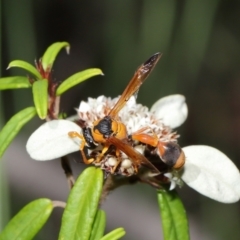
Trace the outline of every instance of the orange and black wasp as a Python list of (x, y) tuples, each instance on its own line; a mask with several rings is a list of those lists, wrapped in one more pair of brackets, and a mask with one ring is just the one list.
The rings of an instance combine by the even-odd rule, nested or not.
[[(113, 174), (117, 167), (122, 160), (120, 156), (121, 151), (131, 159), (136, 174), (140, 165), (143, 165), (151, 169), (151, 172), (158, 174), (159, 170), (142, 154), (136, 150), (134, 148), (130, 143), (129, 139), (132, 141), (138, 141), (143, 144), (156, 148), (163, 162), (177, 167), (184, 164), (185, 157), (180, 147), (174, 143), (163, 143), (159, 141), (157, 136), (144, 133), (147, 128), (143, 128), (134, 133), (129, 134), (124, 123), (119, 120), (118, 114), (119, 112), (133, 95), (136, 97), (139, 89), (142, 84), (147, 78), (158, 62), (162, 55), (161, 53), (156, 53), (139, 67), (115, 105), (106, 116), (94, 122), (92, 128), (86, 127), (82, 127), (82, 135), (76, 132), (68, 132), (69, 136), (73, 138), (77, 137), (81, 139), (80, 150), (84, 163), (88, 164), (93, 163), (100, 163), (106, 155), (114, 149), (115, 156), (117, 157), (118, 161), (112, 172)], [(92, 149), (96, 148), (100, 143), (103, 147), (99, 155), (88, 159), (85, 154), (84, 147)], [(174, 149), (178, 149), (172, 153)]]

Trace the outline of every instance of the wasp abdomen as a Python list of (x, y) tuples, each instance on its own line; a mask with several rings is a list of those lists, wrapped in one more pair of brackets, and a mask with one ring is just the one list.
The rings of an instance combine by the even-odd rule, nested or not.
[(184, 153), (180, 147), (177, 143), (169, 142), (167, 143), (162, 143), (158, 145), (159, 152), (161, 156), (160, 156), (163, 162), (170, 167), (175, 169), (179, 169), (184, 165), (185, 161), (185, 157)]

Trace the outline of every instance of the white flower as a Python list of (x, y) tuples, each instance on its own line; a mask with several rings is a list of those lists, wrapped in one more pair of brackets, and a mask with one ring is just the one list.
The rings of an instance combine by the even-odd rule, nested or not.
[[(171, 119), (171, 117), (180, 116), (177, 120), (178, 126), (186, 120), (187, 114), (187, 108), (184, 96), (180, 95), (172, 95), (163, 99), (174, 99), (171, 101), (167, 101), (162, 104), (162, 108), (167, 108), (167, 104), (171, 110), (162, 117), (155, 108), (153, 113), (146, 107), (140, 104), (137, 104), (135, 98), (133, 97), (127, 102), (123, 109), (118, 113), (121, 120), (127, 127), (128, 133), (130, 134), (135, 131), (146, 125), (155, 130), (156, 129), (160, 139), (168, 142), (169, 140), (175, 141), (178, 136), (177, 134), (171, 132), (171, 128), (165, 125), (169, 125), (160, 119), (168, 115), (167, 119)], [(79, 150), (79, 142), (68, 136), (68, 132), (73, 131), (79, 132), (81, 135), (82, 131), (81, 128), (73, 122), (68, 120), (55, 120), (45, 123), (36, 130), (29, 138), (26, 147), (28, 152), (33, 159), (42, 161), (55, 159), (68, 154)], [(86, 121), (86, 125), (91, 128), (93, 126), (93, 122), (104, 117), (115, 104), (119, 98), (112, 99), (101, 96), (96, 99), (90, 98), (89, 97), (88, 102), (81, 101), (78, 111), (78, 116), (81, 120)], [(185, 107), (179, 107), (178, 102), (182, 102)], [(153, 117), (158, 113), (158, 117)], [(184, 114), (182, 113), (182, 109), (184, 109)], [(176, 123), (174, 123), (175, 127)]]
[(185, 98), (181, 95), (172, 95), (162, 98), (152, 105), (151, 112), (155, 113), (156, 117), (161, 118), (163, 122), (167, 125), (172, 128), (175, 128), (179, 126), (186, 120), (188, 113), (188, 111), (187, 106), (185, 102)]
[(76, 131), (81, 133), (81, 128), (76, 124), (70, 121), (64, 120), (52, 120), (54, 121), (47, 122), (42, 125), (32, 134), (28, 140), (26, 147), (27, 151), (33, 159), (42, 161), (55, 159), (68, 154), (79, 150), (79, 143), (77, 143), (72, 139), (68, 137), (68, 132), (72, 131)]
[(239, 171), (231, 160), (224, 154), (218, 150), (212, 147), (199, 145), (200, 146), (189, 146), (182, 148), (186, 156), (186, 160), (185, 164), (181, 178), (186, 184), (200, 193), (211, 198), (220, 202), (229, 203), (237, 202), (240, 198), (240, 176)]
[[(231, 160), (217, 149), (207, 146), (190, 146), (182, 148), (186, 157), (186, 161), (182, 172), (177, 172), (181, 179), (173, 172), (163, 174), (171, 181), (171, 189), (180, 184), (182, 180), (189, 186), (202, 194), (220, 202), (228, 203), (237, 202), (240, 198), (240, 175), (238, 170)], [(119, 113), (119, 118), (127, 127), (128, 135), (142, 128), (147, 126), (157, 135), (159, 140), (166, 142), (170, 141), (177, 142), (177, 132), (172, 132), (172, 128), (178, 127), (186, 120), (188, 112), (184, 96), (180, 95), (171, 95), (157, 101), (153, 106), (150, 111), (147, 107), (137, 104), (133, 96)], [(79, 150), (79, 139), (73, 139), (68, 136), (68, 132), (75, 131), (81, 134), (82, 130), (78, 125), (68, 120), (56, 120), (46, 123), (39, 127), (30, 137), (27, 143), (27, 151), (33, 159), (40, 160), (51, 160)], [(93, 127), (93, 122), (106, 116), (111, 108), (115, 105), (118, 98), (112, 99), (101, 96), (96, 99), (89, 98), (87, 102), (82, 101), (78, 110), (78, 118), (85, 122), (87, 127)], [(122, 166), (126, 171), (126, 175), (135, 172), (127, 157)], [(114, 161), (114, 157), (108, 156), (108, 160), (98, 165), (103, 168), (111, 168)]]
[(173, 171), (171, 172), (165, 173), (164, 176), (168, 178), (170, 181), (170, 187), (169, 189), (170, 191), (176, 188), (177, 186), (182, 187), (183, 185), (183, 183), (180, 177), (179, 176), (178, 172)]

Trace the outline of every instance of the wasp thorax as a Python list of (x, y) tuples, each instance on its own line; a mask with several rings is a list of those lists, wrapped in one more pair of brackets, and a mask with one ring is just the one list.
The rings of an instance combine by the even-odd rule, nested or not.
[(101, 134), (105, 136), (103, 137), (109, 137), (112, 133), (112, 128), (111, 130), (112, 123), (112, 119), (109, 117), (108, 116), (104, 117), (105, 118), (99, 120), (95, 125), (94, 123), (95, 127), (94, 125), (94, 131), (98, 130), (97, 131)]
[(94, 125), (92, 134), (95, 141), (103, 143), (107, 141), (105, 140), (111, 136), (113, 136), (119, 139), (123, 139), (127, 138), (127, 131), (126, 126), (122, 123), (115, 120), (113, 120), (108, 116), (105, 117), (95, 122)]
[(110, 117), (108, 116), (105, 117), (95, 122), (94, 125), (92, 134), (94, 139), (96, 142), (100, 142), (102, 143), (106, 141), (106, 138), (110, 137), (112, 134), (113, 133), (112, 128), (112, 121)]
[(116, 121), (112, 121), (112, 131), (114, 136), (119, 139), (126, 139), (127, 137), (127, 131), (126, 127), (123, 123)]

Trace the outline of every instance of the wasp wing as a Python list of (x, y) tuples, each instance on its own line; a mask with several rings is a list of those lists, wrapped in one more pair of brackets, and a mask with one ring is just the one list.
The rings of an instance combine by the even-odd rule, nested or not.
[(161, 57), (163, 53), (156, 53), (140, 66), (137, 70), (127, 86), (118, 101), (115, 105), (110, 111), (108, 115), (113, 118), (116, 116), (130, 98), (132, 95), (136, 94), (136, 97), (139, 89), (142, 84), (147, 78)]
[(129, 144), (117, 138), (112, 136), (111, 138), (110, 136), (107, 140), (108, 143), (113, 145), (118, 149), (126, 154), (132, 161), (138, 165), (142, 164), (151, 169), (155, 173), (159, 174), (160, 173), (158, 169), (143, 155), (136, 150)]

